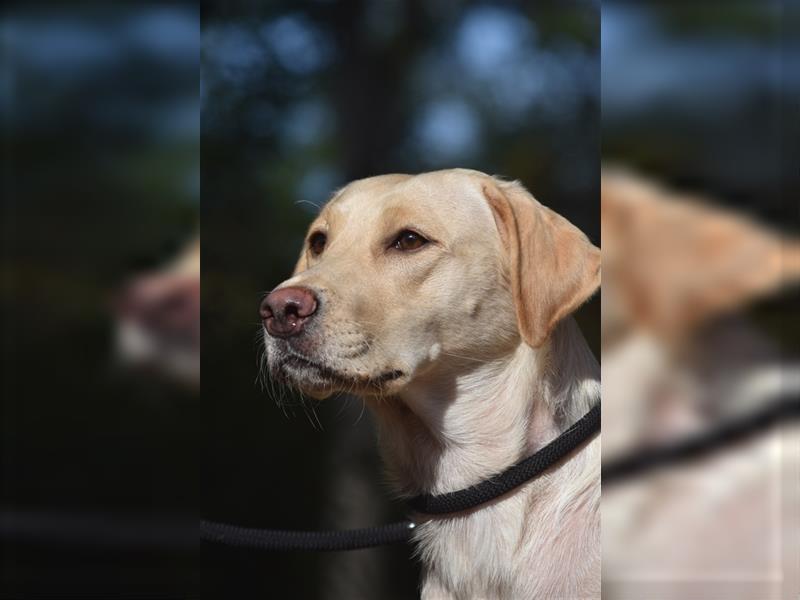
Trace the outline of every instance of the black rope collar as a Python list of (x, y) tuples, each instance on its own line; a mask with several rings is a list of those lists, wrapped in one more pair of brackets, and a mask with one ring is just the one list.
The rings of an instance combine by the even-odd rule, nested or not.
[(618, 484), (641, 475), (681, 463), (702, 458), (719, 449), (744, 440), (779, 423), (786, 423), (800, 419), (800, 399), (789, 397), (773, 401), (749, 414), (734, 418), (727, 419), (709, 431), (699, 433), (671, 443), (649, 447), (609, 461), (602, 468), (602, 481), (604, 486)]
[[(602, 468), (603, 485), (613, 485), (652, 471), (694, 460), (743, 440), (780, 423), (787, 423), (800, 420), (800, 399), (793, 395), (780, 397), (752, 413), (726, 421), (709, 431), (669, 444), (644, 449), (604, 464)], [(516, 464), (497, 476), (466, 489), (438, 496), (424, 495), (413, 498), (407, 502), (412, 509), (426, 514), (445, 514), (470, 510), (499, 497), (538, 475), (563, 458), (600, 428), (600, 405), (598, 404), (570, 428), (532, 456)], [(415, 526), (411, 520), (381, 526), (347, 531), (294, 531), (253, 529), (206, 521), (200, 523), (201, 540), (234, 546), (270, 550), (309, 550), (324, 551), (351, 550), (408, 541)]]
[(464, 489), (440, 495), (423, 494), (406, 501), (410, 508), (417, 512), (437, 515), (467, 511), (494, 500), (542, 474), (546, 470), (568, 455), (591, 436), (600, 431), (601, 425), (601, 409), (599, 401), (593, 408), (560, 435), (532, 455), (515, 464), (496, 476)]
[[(601, 430), (601, 410), (599, 402), (568, 429), (535, 453), (495, 476), (468, 488), (440, 495), (420, 495), (410, 499), (407, 503), (411, 509), (417, 512), (432, 515), (450, 514), (471, 510), (500, 497), (538, 476), (569, 455), (584, 442)], [(407, 541), (416, 525), (410, 520), (369, 528), (340, 531), (293, 531), (249, 528), (200, 520), (200, 540), (233, 546), (266, 550), (294, 550), (335, 551), (352, 550)]]

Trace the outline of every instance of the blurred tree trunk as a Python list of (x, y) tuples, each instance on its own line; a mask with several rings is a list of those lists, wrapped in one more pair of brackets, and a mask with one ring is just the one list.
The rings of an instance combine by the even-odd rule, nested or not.
[(362, 20), (368, 9), (364, 0), (357, 0), (334, 7), (330, 23), (341, 55), (338, 69), (331, 84), (331, 101), (338, 119), (338, 142), (341, 153), (341, 165), (346, 181), (379, 174), (385, 171), (386, 158), (396, 153), (411, 123), (412, 103), (407, 102), (404, 93), (408, 88), (405, 78), (420, 49), (431, 34), (431, 27), (422, 15), (422, 3), (418, 0), (410, 0), (402, 3), (400, 17), (405, 23), (388, 39), (378, 40), (370, 34)]

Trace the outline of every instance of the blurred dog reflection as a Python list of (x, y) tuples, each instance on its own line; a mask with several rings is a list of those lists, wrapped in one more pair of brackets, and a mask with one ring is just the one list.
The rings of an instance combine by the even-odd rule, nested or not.
[[(624, 171), (605, 171), (602, 183), (602, 219), (604, 282), (602, 294), (603, 336), (603, 461), (706, 430), (730, 416), (746, 414), (784, 394), (800, 393), (800, 364), (783, 361), (778, 345), (741, 313), (755, 299), (777, 292), (800, 277), (800, 245), (741, 217), (693, 197), (677, 195)], [(619, 486), (603, 488), (604, 593), (610, 598), (675, 598), (696, 597), (779, 598), (793, 576), (785, 557), (797, 555), (796, 534), (782, 536), (782, 531), (797, 532), (798, 488), (793, 478), (783, 487), (784, 474), (797, 466), (797, 433), (785, 436), (782, 462), (780, 433), (773, 431), (687, 466), (671, 468)]]
[(116, 338), (117, 354), (124, 364), (169, 377), (186, 385), (197, 387), (200, 382), (200, 240), (196, 237), (180, 254), (162, 269), (138, 276), (126, 286), (116, 299)]

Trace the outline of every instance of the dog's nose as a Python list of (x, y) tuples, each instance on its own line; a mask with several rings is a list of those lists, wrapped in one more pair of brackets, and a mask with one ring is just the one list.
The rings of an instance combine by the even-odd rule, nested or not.
[(317, 308), (317, 299), (312, 291), (303, 287), (285, 287), (272, 292), (262, 301), (259, 312), (268, 333), (274, 337), (286, 338), (299, 334), (303, 329), (305, 322), (313, 316)]

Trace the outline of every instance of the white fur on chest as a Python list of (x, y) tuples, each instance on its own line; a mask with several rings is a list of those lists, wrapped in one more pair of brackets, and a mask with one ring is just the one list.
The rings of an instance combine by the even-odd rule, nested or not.
[[(401, 494), (446, 493), (472, 485), (498, 473), (542, 447), (588, 411), (599, 398), (599, 367), (574, 323), (569, 318), (559, 326), (547, 348), (535, 351), (523, 344), (506, 360), (488, 362), (463, 373), (450, 373), (452, 385), (445, 385), (448, 373), (414, 386), (403, 400), (377, 406), (382, 448), (390, 476)], [(599, 500), (600, 496), (600, 442), (599, 435), (551, 471), (496, 501), (464, 514), (436, 516), (420, 523), (414, 536), (423, 567), (422, 597), (427, 600), (464, 599), (507, 599), (600, 598)]]
[[(583, 450), (576, 469), (563, 466), (565, 473), (548, 476), (546, 480), (533, 482), (505, 498), (465, 515), (438, 518), (420, 525), (415, 536), (419, 554), (425, 567), (422, 597), (426, 600), (448, 599), (599, 598), (600, 561), (599, 550), (599, 479), (593, 476), (587, 458), (599, 453), (599, 438)], [(579, 489), (563, 480), (571, 477)]]

